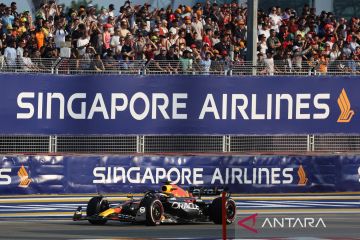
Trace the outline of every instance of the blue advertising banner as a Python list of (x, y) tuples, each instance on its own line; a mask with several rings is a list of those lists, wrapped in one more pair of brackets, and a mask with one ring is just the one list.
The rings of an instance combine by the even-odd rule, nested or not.
[(360, 191), (360, 156), (225, 156), (209, 157), (199, 156), (187, 157), (134, 156), (18, 156), (2, 156), (0, 162), (0, 194), (46, 194), (79, 193), (141, 193), (149, 189), (160, 190), (160, 186), (167, 180), (186, 188), (215, 187), (228, 187), (232, 193), (283, 193)]
[(2, 87), (0, 89), (0, 134), (301, 134), (324, 133), (360, 133), (360, 126), (358, 122), (360, 106), (360, 96), (357, 91), (360, 87), (360, 78), (356, 76), (338, 77), (333, 76), (313, 77), (302, 76), (236, 77), (204, 76), (131, 76), (111, 75), (71, 76), (47, 75), (1, 74)]

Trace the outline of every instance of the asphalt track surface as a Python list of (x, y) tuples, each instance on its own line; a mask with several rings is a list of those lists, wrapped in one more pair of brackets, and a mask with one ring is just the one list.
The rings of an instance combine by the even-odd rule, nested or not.
[[(228, 239), (304, 239), (308, 240), (319, 239), (360, 239), (360, 194), (349, 196), (303, 196), (255, 197), (249, 196), (237, 199), (238, 215), (236, 220), (233, 224), (228, 226), (227, 235)], [(71, 209), (76, 205), (85, 203), (78, 197), (78, 202), (74, 203), (72, 198), (52, 199), (50, 203), (46, 198), (23, 198), (17, 199), (12, 197), (0, 199), (0, 239), (125, 239), (222, 239), (222, 230), (221, 226), (208, 223), (177, 225), (171, 224), (152, 227), (116, 222), (109, 222), (103, 226), (93, 226), (86, 221), (76, 222), (71, 221)], [(306, 226), (300, 223), (294, 225), (294, 219), (304, 220), (306, 218), (314, 218), (316, 223), (321, 217), (325, 225), (320, 224), (316, 227)], [(238, 221), (251, 217), (255, 217), (243, 223), (255, 231), (251, 231), (238, 225)], [(285, 218), (284, 225), (272, 226), (274, 219), (280, 221)], [(287, 225), (286, 219), (293, 219), (292, 223)], [(264, 224), (268, 218), (272, 224)], [(55, 211), (59, 211), (57, 217)], [(65, 207), (69, 208), (64, 212)]]
[[(149, 227), (141, 225), (126, 224), (117, 222), (111, 222), (103, 226), (95, 226), (85, 222), (74, 222), (67, 220), (10, 220), (5, 221), (0, 221), (0, 238), (3, 239), (180, 239), (221, 239), (222, 235), (221, 226), (207, 223), (183, 225), (164, 225), (153, 227)], [(360, 239), (360, 213), (355, 214), (343, 213), (335, 214), (287, 214), (288, 217), (309, 217), (313, 216), (318, 217), (321, 215), (327, 228), (322, 227), (318, 228), (303, 228), (299, 227), (291, 228), (287, 227), (273, 229), (268, 226), (261, 228), (261, 223), (265, 218), (280, 217), (284, 214), (264, 214), (257, 219), (258, 224), (256, 224), (259, 232), (255, 233), (249, 231), (245, 229), (238, 229), (237, 233), (234, 229), (238, 226), (235, 223), (229, 226), (227, 233), (228, 238), (233, 239), (272, 239), (270, 238), (282, 239)]]

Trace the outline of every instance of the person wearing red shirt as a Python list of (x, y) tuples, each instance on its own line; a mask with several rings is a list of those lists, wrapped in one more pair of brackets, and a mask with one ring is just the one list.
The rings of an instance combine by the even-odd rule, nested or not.
[(289, 24), (288, 22), (289, 31), (294, 34), (295, 34), (298, 29), (298, 25), (295, 20), (295, 17), (290, 17)]

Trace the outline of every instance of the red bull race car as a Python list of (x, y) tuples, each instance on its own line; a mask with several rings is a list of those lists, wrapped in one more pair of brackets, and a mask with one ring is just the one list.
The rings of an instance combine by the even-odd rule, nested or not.
[[(222, 197), (217, 197), (212, 200), (205, 200), (201, 199), (201, 195), (195, 197), (192, 193), (187, 191), (176, 185), (170, 184), (165, 184), (160, 191), (147, 191), (141, 199), (136, 200), (132, 197), (127, 201), (114, 207), (110, 207), (110, 204), (106, 198), (102, 196), (97, 196), (90, 199), (87, 205), (86, 212), (86, 216), (83, 217), (82, 208), (78, 207), (73, 217), (73, 221), (88, 220), (91, 224), (100, 225), (105, 224), (108, 220), (112, 220), (124, 222), (143, 223), (147, 225), (154, 226), (163, 223), (183, 223), (206, 222), (213, 222), (216, 224), (222, 224)], [(226, 194), (225, 213), (226, 224), (230, 224), (234, 221), (236, 214), (236, 206), (235, 201), (231, 198), (230, 194)]]

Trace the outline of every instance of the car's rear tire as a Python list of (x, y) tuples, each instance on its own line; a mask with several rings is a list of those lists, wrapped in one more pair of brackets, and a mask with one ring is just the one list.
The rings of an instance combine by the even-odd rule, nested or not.
[[(109, 203), (107, 200), (100, 196), (98, 196), (90, 199), (87, 206), (86, 213), (87, 217), (93, 217), (94, 215), (96, 216), (100, 213), (108, 209), (109, 209)], [(91, 224), (98, 225), (103, 225), (108, 221), (105, 219), (90, 219), (88, 220)]]
[(148, 199), (148, 200), (145, 205), (146, 211), (146, 225), (149, 226), (155, 226), (160, 224), (163, 216), (164, 214), (164, 209), (162, 204), (160, 200), (156, 198), (152, 198), (154, 199)]
[[(212, 201), (212, 202), (210, 210), (210, 219), (212, 219), (215, 224), (222, 224), (222, 198), (220, 197), (217, 198)], [(228, 224), (232, 224), (230, 223), (234, 222), (236, 215), (236, 205), (235, 201), (229, 198), (227, 199), (226, 200), (226, 206), (225, 204), (226, 212), (226, 223)]]

